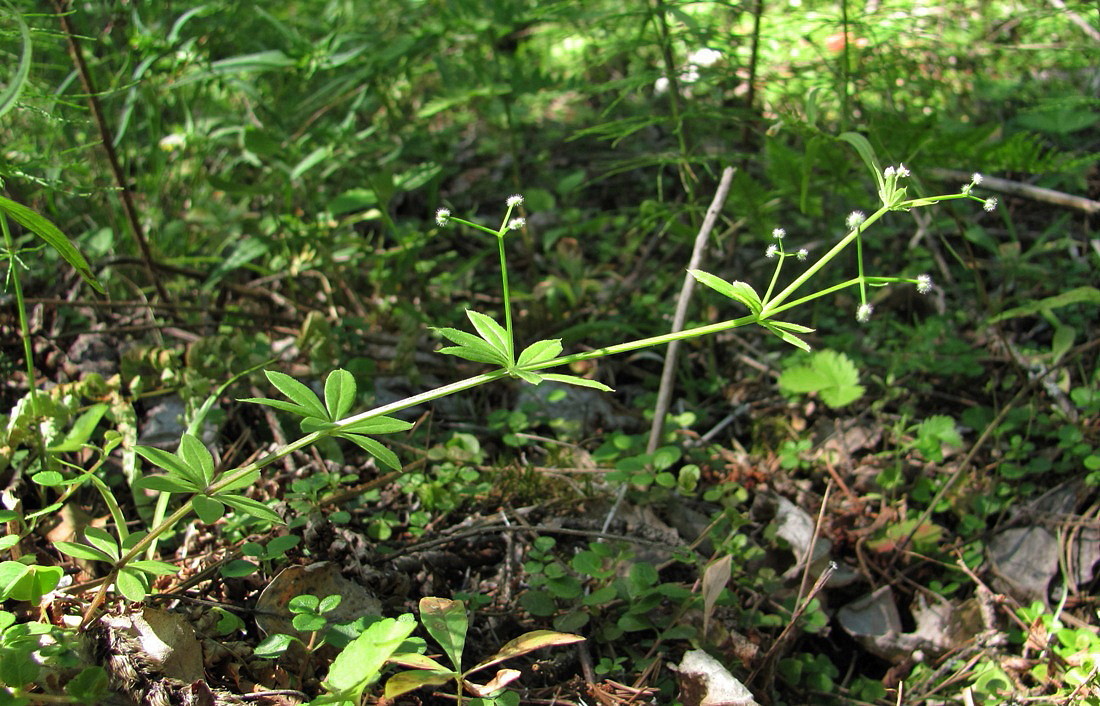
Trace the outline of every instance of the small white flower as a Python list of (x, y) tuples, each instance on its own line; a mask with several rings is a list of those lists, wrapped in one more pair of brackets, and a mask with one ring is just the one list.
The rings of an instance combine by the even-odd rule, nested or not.
[(172, 133), (161, 138), (158, 143), (159, 148), (164, 151), (169, 152), (182, 148), (186, 145), (186, 136), (179, 133)]
[(971, 175), (971, 185), (980, 185), (983, 180), (982, 174), (976, 172)]
[(661, 76), (654, 82), (653, 89), (655, 95), (662, 95), (668, 91), (670, 83), (667, 77)]
[(435, 216), (435, 222), (441, 227), (445, 227), (451, 215), (451, 210), (444, 208), (437, 209)]
[(772, 232), (772, 237), (778, 240), (784, 238), (786, 234), (785, 229), (781, 228), (775, 228)]
[(705, 68), (713, 65), (719, 61), (722, 57), (722, 52), (709, 48), (700, 48), (690, 53), (687, 58), (687, 62), (694, 65)]
[(509, 208), (513, 208), (518, 206), (523, 203), (523, 195), (515, 194), (507, 198), (506, 204)]
[(873, 311), (873, 306), (869, 304), (865, 303), (858, 306), (856, 317), (858, 322), (862, 323), (866, 323), (869, 319)]
[(865, 218), (865, 214), (861, 211), (856, 210), (849, 214), (846, 220), (846, 224), (849, 229), (854, 229), (864, 222)]
[(926, 294), (932, 290), (932, 280), (930, 276), (926, 274), (922, 274), (917, 276), (917, 291), (921, 294)]
[(887, 166), (884, 171), (884, 178), (889, 179), (895, 175), (895, 167), (891, 166)]
[(697, 82), (700, 77), (698, 67), (693, 64), (690, 64), (684, 68), (679, 75), (679, 78), (682, 83), (689, 84)]
[(998, 201), (996, 197), (992, 197), (985, 200), (983, 207), (985, 211), (990, 212), (994, 211), (998, 205)]
[(765, 252), (765, 257), (768, 259), (773, 259), (777, 255), (778, 251), (778, 247), (774, 244), (770, 244), (767, 248)]
[(526, 224), (526, 219), (521, 217), (511, 219), (508, 224), (508, 230), (515, 230), (522, 229)]
[(807, 248), (803, 248), (797, 251), (797, 259), (800, 261), (805, 261), (809, 254)]
[(898, 177), (901, 178), (908, 177), (910, 174), (909, 170), (903, 164), (899, 163), (899, 165), (896, 171)]

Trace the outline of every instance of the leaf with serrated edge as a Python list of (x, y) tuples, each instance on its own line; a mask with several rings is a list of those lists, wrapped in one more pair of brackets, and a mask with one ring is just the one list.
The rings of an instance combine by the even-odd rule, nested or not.
[(736, 300), (744, 305), (755, 315), (759, 315), (762, 309), (762, 303), (758, 294), (749, 284), (740, 281), (728, 282), (721, 278), (701, 270), (692, 269), (688, 272), (699, 282), (723, 295)]
[(347, 439), (358, 445), (386, 466), (394, 470), (401, 470), (401, 464), (399, 459), (396, 454), (388, 449), (380, 443), (368, 437), (356, 434), (350, 434), (338, 433), (336, 436)]
[(213, 481), (214, 469), (213, 458), (208, 449), (192, 434), (186, 433), (182, 436), (178, 452), (179, 457), (195, 472), (200, 474), (205, 486)]
[(216, 495), (219, 501), (239, 511), (262, 520), (270, 522), (280, 525), (285, 524), (281, 517), (264, 504), (250, 498), (237, 495), (227, 495)]
[(390, 700), (424, 686), (438, 686), (448, 683), (459, 675), (451, 671), (418, 670), (396, 673), (387, 680), (384, 690), (385, 699)]
[(605, 392), (614, 392), (613, 388), (597, 381), (570, 375), (550, 373), (539, 373), (544, 379), (576, 386), (589, 388)]
[(548, 339), (534, 342), (522, 351), (517, 361), (517, 367), (523, 368), (527, 366), (551, 360), (560, 355), (563, 349), (561, 339)]
[(380, 416), (359, 421), (347, 426), (341, 428), (341, 432), (350, 432), (366, 434), (387, 434), (405, 431), (413, 427), (412, 423), (386, 416)]
[(354, 403), (357, 390), (356, 383), (352, 374), (346, 370), (336, 369), (331, 372), (326, 379), (324, 391), (325, 395), (325, 403), (328, 413), (328, 419), (334, 421), (342, 418), (347, 415)]
[(466, 313), (468, 317), (480, 336), (494, 348), (507, 358), (509, 357), (510, 346), (507, 331), (489, 316), (467, 308)]
[(505, 660), (547, 647), (571, 644), (585, 640), (583, 636), (547, 630), (538, 630), (526, 633), (510, 641), (500, 648), (495, 655), (466, 672), (468, 674), (499, 663)]
[(200, 473), (195, 472), (184, 460), (177, 456), (157, 448), (145, 446), (135, 446), (134, 451), (154, 465), (165, 470), (170, 474), (191, 482), (197, 487), (205, 487), (204, 480)]
[(435, 597), (424, 597), (419, 601), (420, 621), (431, 636), (444, 650), (456, 670), (461, 670), (461, 660), (468, 628), (468, 618), (464, 602)]
[(275, 371), (268, 370), (265, 374), (271, 384), (277, 388), (282, 394), (295, 403), (299, 405), (311, 416), (326, 419), (327, 415), (325, 408), (318, 397), (309, 387), (288, 375)]

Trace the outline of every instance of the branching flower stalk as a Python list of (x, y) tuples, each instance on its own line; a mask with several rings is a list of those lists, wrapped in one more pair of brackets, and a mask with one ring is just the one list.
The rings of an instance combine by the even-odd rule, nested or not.
[[(808, 349), (808, 345), (795, 335), (813, 331), (801, 325), (774, 320), (775, 315), (854, 285), (861, 291), (860, 317), (871, 312), (866, 300), (866, 287), (900, 283), (914, 284), (922, 294), (932, 289), (931, 279), (926, 275), (911, 277), (868, 276), (863, 269), (861, 234), (889, 211), (904, 210), (962, 197), (982, 202), (987, 211), (995, 201), (971, 195), (972, 188), (981, 181), (978, 174), (960, 193), (905, 200), (905, 189), (897, 187), (897, 179), (908, 174), (904, 167), (890, 168), (879, 174), (881, 207), (865, 219), (859, 211), (849, 215), (847, 234), (773, 297), (784, 259), (794, 256), (801, 262), (809, 255), (804, 249), (790, 254), (783, 249), (783, 230), (776, 229), (767, 256), (779, 258), (763, 300), (745, 282), (730, 283), (708, 273), (692, 270), (692, 274), (701, 282), (749, 307), (750, 314), (708, 325), (612, 345), (580, 353), (561, 355), (561, 340), (537, 341), (516, 357), (504, 241), (507, 232), (524, 227), (523, 220), (510, 217), (523, 200), (519, 195), (508, 198), (505, 217), (496, 230), (451, 215), (445, 208), (436, 212), (437, 225), (460, 224), (497, 237), (506, 322), (503, 328), (481, 313), (467, 312), (482, 338), (452, 329), (436, 329), (459, 345), (441, 351), (472, 360), (495, 363), (496, 369), (356, 414), (346, 415), (346, 405), (339, 401), (339, 383), (330, 397), (329, 380), (326, 384), (325, 402), (332, 417), (302, 437), (253, 462), (209, 478), (201, 492), (192, 493), (172, 514), (125, 550), (84, 617), (87, 624), (104, 600), (105, 592), (125, 566), (134, 561), (164, 532), (196, 511), (196, 500), (202, 498), (203, 505), (228, 496), (229, 492), (247, 486), (267, 466), (326, 437), (350, 438), (356, 432), (364, 434), (393, 432), (402, 423), (387, 416), (406, 409), (510, 377), (517, 377), (536, 385), (546, 379), (582, 386), (610, 389), (600, 383), (567, 375), (553, 375), (542, 371), (584, 361), (708, 335), (757, 322), (790, 343)], [(858, 275), (788, 302), (793, 294), (855, 241)], [(252, 400), (302, 415), (308, 405), (262, 399)], [(287, 395), (287, 379), (303, 391), (309, 389), (284, 375), (269, 373), (269, 379), (282, 381), (278, 388)], [(389, 430), (370, 430), (371, 420), (393, 422)], [(309, 413), (314, 417), (325, 413), (315, 395), (308, 391), (320, 411)], [(345, 371), (334, 371), (329, 378), (352, 379)], [(363, 446), (380, 460), (380, 446)]]

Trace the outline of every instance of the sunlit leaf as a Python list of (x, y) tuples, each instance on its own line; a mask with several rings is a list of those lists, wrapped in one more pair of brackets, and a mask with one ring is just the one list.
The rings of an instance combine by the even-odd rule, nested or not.
[(411, 614), (405, 614), (396, 619), (384, 619), (370, 625), (335, 658), (322, 685), (332, 693), (349, 695), (353, 701), (357, 701), (364, 688), (378, 679), (382, 666), (416, 628), (417, 623)]
[(394, 470), (401, 470), (401, 464), (399, 459), (396, 454), (388, 449), (380, 443), (370, 438), (357, 434), (348, 434), (340, 433), (336, 436), (347, 439), (358, 445), (386, 466)]
[(144, 600), (149, 591), (149, 587), (147, 575), (128, 567), (123, 567), (116, 578), (115, 586), (121, 595), (128, 600), (134, 603), (138, 603)]
[(425, 686), (438, 686), (446, 683), (456, 678), (458, 674), (448, 670), (441, 671), (417, 669), (398, 673), (389, 678), (386, 683), (384, 691), (385, 698), (389, 700)]
[(158, 467), (164, 469), (170, 475), (190, 482), (199, 488), (205, 487), (206, 484), (201, 472), (191, 468), (184, 460), (175, 455), (158, 448), (138, 445), (134, 447), (135, 452), (146, 460)]
[(444, 650), (455, 669), (461, 671), (461, 660), (468, 628), (468, 618), (465, 602), (435, 597), (424, 597), (419, 601), (420, 620), (427, 631)]
[(326, 410), (318, 397), (308, 386), (281, 372), (268, 370), (265, 374), (269, 381), (286, 397), (301, 407), (303, 416), (310, 416), (327, 419)]
[(507, 358), (511, 347), (507, 331), (489, 316), (467, 308), (466, 313), (479, 335), (495, 349)]
[(238, 495), (225, 494), (225, 495), (218, 494), (217, 499), (226, 505), (258, 519), (280, 525), (284, 523), (281, 517), (266, 505), (250, 498)]
[(119, 558), (119, 551), (118, 542), (116, 538), (104, 529), (96, 527), (87, 527), (84, 531), (84, 535), (85, 539), (89, 544), (116, 560)]
[(97, 549), (81, 544), (65, 541), (56, 541), (51, 545), (62, 553), (75, 558), (113, 563), (116, 560), (111, 556)]
[(196, 514), (201, 521), (207, 524), (214, 524), (225, 515), (225, 506), (220, 502), (206, 495), (198, 494), (192, 498), (192, 506)]
[(725, 296), (733, 299), (741, 303), (749, 309), (752, 314), (759, 315), (762, 309), (762, 303), (758, 294), (749, 284), (740, 281), (728, 282), (721, 278), (701, 270), (693, 269), (688, 272), (699, 282)]
[(413, 424), (409, 422), (391, 417), (383, 416), (379, 416), (359, 421), (341, 428), (341, 432), (351, 432), (363, 434), (386, 434), (400, 432), (408, 430), (412, 428)]
[(81, 253), (55, 225), (30, 209), (0, 195), (0, 210), (42, 239), (62, 256), (81, 276), (87, 283), (100, 293), (105, 291)]
[(335, 421), (344, 417), (351, 409), (355, 401), (357, 386), (352, 374), (346, 370), (338, 369), (332, 371), (327, 377), (324, 390), (325, 396), (325, 403), (328, 413), (328, 419)]
[(548, 361), (557, 357), (564, 350), (560, 339), (550, 339), (537, 341), (523, 350), (518, 359), (516, 365), (521, 368), (531, 365)]
[(613, 388), (597, 381), (570, 375), (551, 373), (538, 373), (544, 379), (566, 384), (594, 389), (605, 392), (614, 392)]
[(584, 641), (585, 638), (579, 635), (546, 630), (539, 630), (526, 633), (510, 641), (498, 650), (496, 654), (471, 669), (467, 673), (477, 671), (517, 656), (548, 647), (566, 645)]
[(179, 457), (195, 472), (200, 474), (204, 487), (212, 482), (214, 475), (214, 464), (212, 455), (197, 437), (188, 433), (182, 435), (178, 453)]

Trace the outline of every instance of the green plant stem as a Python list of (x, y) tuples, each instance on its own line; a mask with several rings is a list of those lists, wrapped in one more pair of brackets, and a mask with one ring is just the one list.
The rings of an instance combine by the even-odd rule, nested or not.
[(34, 435), (42, 471), (47, 469), (45, 442), (42, 437), (39, 421), (38, 392), (36, 388), (36, 377), (33, 359), (33, 353), (24, 297), (18, 268), (20, 263), (6, 215), (0, 212), (0, 230), (2, 230), (5, 248), (9, 265), (9, 273), (15, 297), (20, 330), (20, 336), (24, 354), (31, 411), (34, 417)]

